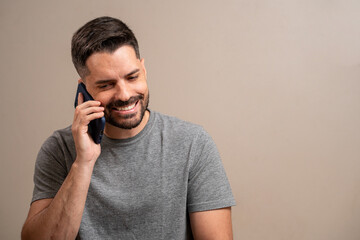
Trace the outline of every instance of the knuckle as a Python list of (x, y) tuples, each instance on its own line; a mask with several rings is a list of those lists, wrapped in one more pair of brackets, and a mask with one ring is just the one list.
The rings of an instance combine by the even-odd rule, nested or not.
[(75, 114), (77, 114), (78, 115), (81, 111), (78, 106), (77, 108), (76, 106), (75, 110)]

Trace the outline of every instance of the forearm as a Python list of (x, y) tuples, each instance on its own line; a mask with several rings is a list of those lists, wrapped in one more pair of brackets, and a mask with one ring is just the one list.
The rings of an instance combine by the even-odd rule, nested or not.
[(24, 225), (22, 233), (22, 239), (75, 239), (79, 229), (84, 208), (93, 168), (93, 163), (84, 163), (78, 164), (76, 160), (71, 168), (69, 173), (57, 194), (51, 202), (49, 206), (29, 218)]

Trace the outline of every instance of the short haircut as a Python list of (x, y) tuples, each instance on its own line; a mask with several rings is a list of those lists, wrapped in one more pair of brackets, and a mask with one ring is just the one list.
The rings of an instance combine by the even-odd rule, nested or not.
[(112, 53), (120, 47), (126, 45), (131, 46), (134, 50), (137, 58), (140, 59), (139, 49), (137, 40), (131, 29), (124, 23), (120, 20), (112, 17), (104, 16), (91, 20), (74, 33), (71, 44), (72, 61), (78, 73), (83, 78), (90, 74), (86, 64), (87, 59), (94, 53), (101, 52), (107, 52)]

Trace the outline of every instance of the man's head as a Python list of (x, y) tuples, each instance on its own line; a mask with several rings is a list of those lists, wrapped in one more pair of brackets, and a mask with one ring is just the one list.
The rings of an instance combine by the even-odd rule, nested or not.
[(89, 70), (86, 65), (86, 61), (93, 53), (104, 52), (112, 53), (121, 46), (128, 45), (133, 48), (138, 59), (140, 59), (139, 49), (137, 40), (131, 29), (129, 29), (127, 25), (118, 19), (107, 17), (100, 17), (90, 21), (83, 26), (73, 35), (71, 52), (72, 54), (72, 60), (75, 67), (81, 78), (84, 79), (89, 74)]
[(81, 81), (85, 83), (87, 90), (95, 100), (100, 101), (105, 108), (105, 116), (107, 124), (105, 130), (114, 129), (113, 127), (123, 129), (131, 129), (143, 126), (146, 119), (143, 121), (149, 102), (149, 95), (146, 77), (146, 70), (144, 64), (144, 59), (140, 59), (137, 40), (131, 30), (120, 20), (108, 17), (101, 17), (88, 22), (75, 33), (72, 40), (72, 56), (74, 64), (81, 78)]

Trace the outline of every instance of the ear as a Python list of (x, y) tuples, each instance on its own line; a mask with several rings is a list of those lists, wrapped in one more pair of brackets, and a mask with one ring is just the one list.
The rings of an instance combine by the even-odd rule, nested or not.
[(144, 71), (145, 77), (147, 80), (147, 73), (144, 62), (145, 61), (143, 57), (141, 60), (140, 58), (140, 62), (142, 66)]

